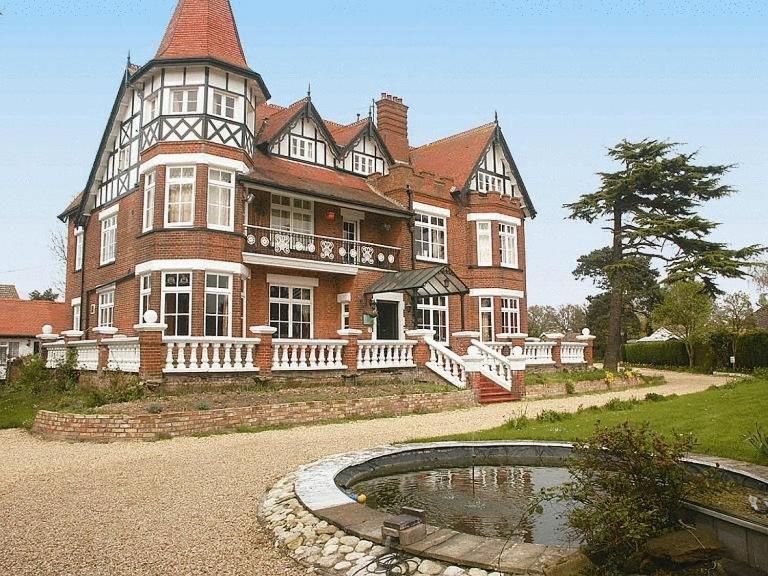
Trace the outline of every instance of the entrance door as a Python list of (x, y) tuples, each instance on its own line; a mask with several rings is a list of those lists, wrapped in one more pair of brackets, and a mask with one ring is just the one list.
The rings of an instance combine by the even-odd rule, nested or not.
[(399, 337), (399, 302), (377, 300), (376, 307), (378, 314), (376, 321), (376, 338), (379, 340), (397, 340)]

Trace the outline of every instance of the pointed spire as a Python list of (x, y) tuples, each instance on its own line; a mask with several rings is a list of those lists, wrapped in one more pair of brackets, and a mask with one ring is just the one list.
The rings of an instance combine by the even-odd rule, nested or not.
[(308, 83), (307, 96), (308, 99), (311, 99), (311, 83)]
[(156, 55), (156, 59), (208, 58), (222, 61), (243, 68), (249, 68), (243, 50), (232, 9), (229, 0), (179, 0), (178, 4)]
[(127, 56), (126, 68), (130, 68), (132, 63), (131, 60), (131, 53), (129, 49)]
[(496, 109), (494, 112), (494, 122), (497, 126), (499, 122), (498, 117), (498, 112)]

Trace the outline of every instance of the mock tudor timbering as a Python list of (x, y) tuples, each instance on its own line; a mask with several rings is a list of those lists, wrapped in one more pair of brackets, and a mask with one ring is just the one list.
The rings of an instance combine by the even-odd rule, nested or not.
[[(67, 301), (72, 305), (72, 328), (94, 339), (98, 327), (116, 327), (122, 335), (135, 336), (147, 310), (156, 311), (168, 337), (250, 337), (250, 326), (272, 326), (275, 339), (333, 339), (339, 330), (358, 330), (360, 339), (401, 339), (408, 328), (428, 329), (449, 346), (452, 332), (475, 330), (484, 341), (497, 340), (497, 335), (527, 332), (525, 224), (536, 212), (497, 121), (413, 148), (408, 138), (408, 108), (400, 97), (382, 94), (370, 116), (345, 124), (323, 119), (309, 95), (288, 106), (275, 105), (260, 75), (248, 66), (228, 0), (180, 0), (155, 58), (142, 66), (129, 65), (125, 71), (86, 185), (60, 216), (68, 225)], [(428, 296), (415, 290), (372, 295), (366, 290), (388, 273), (445, 265), (468, 289), (462, 293)]]

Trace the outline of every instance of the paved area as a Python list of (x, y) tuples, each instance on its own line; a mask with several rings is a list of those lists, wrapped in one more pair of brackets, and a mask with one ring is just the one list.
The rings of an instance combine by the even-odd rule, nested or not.
[[(256, 508), (267, 487), (296, 466), (331, 454), (424, 436), (470, 431), (499, 425), (524, 409), (530, 417), (545, 409), (574, 410), (580, 405), (600, 405), (613, 398), (644, 397), (648, 388), (567, 398), (502, 404), (438, 414), (418, 415), (258, 433), (182, 439), (152, 443), (76, 444), (41, 441), (20, 430), (0, 431), (0, 574), (17, 575), (285, 575), (305, 572), (274, 551), (257, 521)], [(726, 381), (723, 377), (665, 373), (668, 383), (652, 391), (665, 394), (689, 394)]]

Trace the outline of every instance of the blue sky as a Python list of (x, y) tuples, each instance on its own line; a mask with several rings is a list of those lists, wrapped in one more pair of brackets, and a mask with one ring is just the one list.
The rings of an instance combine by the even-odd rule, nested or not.
[[(232, 0), (249, 64), (263, 75), (276, 103), (287, 104), (303, 96), (310, 81), (314, 103), (325, 117), (343, 122), (355, 120), (383, 90), (401, 96), (410, 107), (411, 144), (418, 144), (484, 123), (498, 110), (501, 125), (540, 215), (527, 226), (529, 302), (548, 304), (580, 301), (593, 290), (589, 284), (575, 282), (570, 274), (579, 255), (608, 242), (600, 227), (566, 220), (562, 205), (597, 187), (596, 171), (610, 169), (604, 149), (621, 139), (651, 137), (688, 143), (686, 149), (699, 149), (701, 162), (738, 164), (726, 180), (740, 191), (735, 196), (708, 206), (704, 214), (723, 224), (714, 238), (737, 245), (768, 242), (768, 173), (768, 8), (761, 2), (545, 2), (393, 0), (383, 3), (338, 0), (277, 2)], [(0, 283), (16, 283), (23, 292), (50, 285), (54, 266), (47, 250), (49, 232), (60, 226), (55, 217), (85, 182), (129, 51), (137, 64), (153, 57), (176, 0), (128, 1), (0, 0), (0, 193), (4, 200), (0, 218)], [(725, 289), (750, 289), (746, 282), (723, 282)]]

